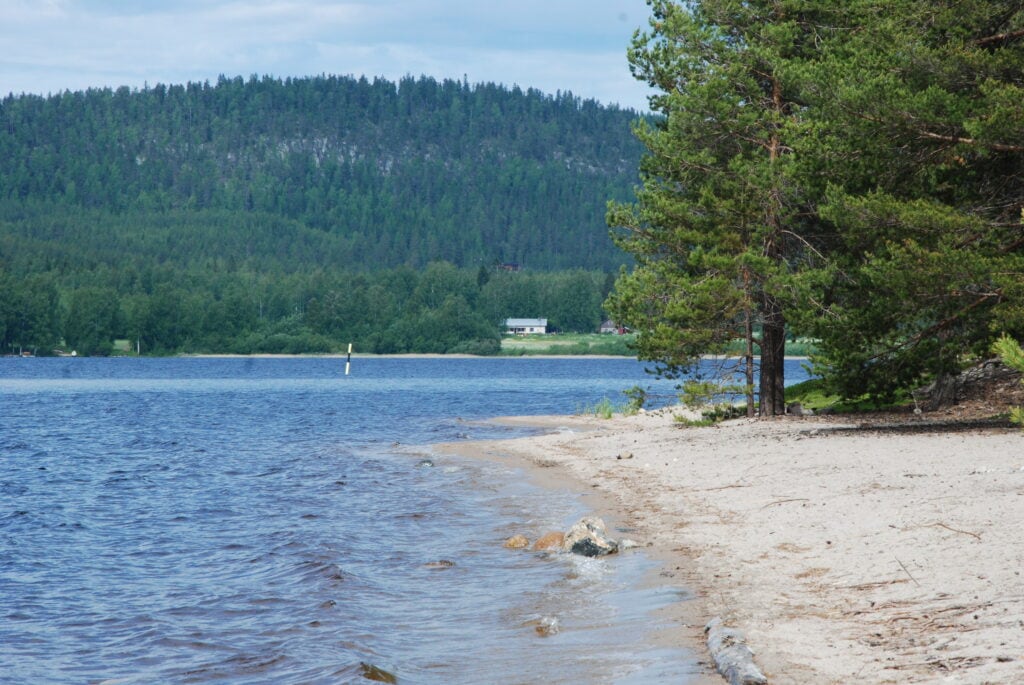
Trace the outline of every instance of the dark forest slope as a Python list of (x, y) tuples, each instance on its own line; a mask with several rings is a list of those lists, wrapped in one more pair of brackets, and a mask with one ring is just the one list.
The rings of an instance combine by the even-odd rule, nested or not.
[(65, 93), (51, 96), (7, 96), (0, 105), (0, 257), (14, 272), (37, 268), (39, 259), (115, 265), (128, 258), (141, 268), (152, 262), (191, 266), (211, 259), (295, 271), (315, 265), (365, 269), (424, 265), (437, 259), (468, 267), (502, 261), (543, 269), (613, 269), (625, 259), (608, 239), (603, 216), (608, 198), (629, 199), (641, 151), (628, 126), (637, 113), (562, 94), (550, 97), (537, 91), (426, 78), (389, 81), (322, 76), (302, 79), (236, 78), (200, 84)]
[[(387, 81), (324, 76), (300, 79), (221, 79), (218, 83), (66, 93), (47, 97), (10, 95), (0, 103), (0, 352), (73, 350), (89, 354), (111, 354), (114, 340), (129, 340), (145, 354), (184, 352), (302, 352), (337, 350), (353, 340), (362, 352), (496, 352), (501, 321), (508, 317), (544, 317), (561, 330), (588, 331), (597, 328), (610, 272), (627, 259), (609, 240), (604, 218), (607, 200), (630, 197), (641, 151), (629, 128), (637, 114), (564, 95), (422, 78)], [(495, 267), (518, 262), (523, 272)]]

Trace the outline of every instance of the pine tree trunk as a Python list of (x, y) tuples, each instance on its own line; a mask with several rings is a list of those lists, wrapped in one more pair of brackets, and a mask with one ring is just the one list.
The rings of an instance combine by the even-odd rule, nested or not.
[[(763, 291), (761, 298), (763, 329), (761, 339), (760, 416), (773, 416), (785, 414), (784, 381), (785, 323), (781, 303), (769, 293)], [(779, 185), (773, 182), (766, 205), (766, 223), (771, 229), (765, 239), (763, 255), (780, 264), (784, 258), (780, 244), (782, 232), (782, 193)], [(784, 115), (784, 105), (780, 80), (773, 77), (771, 81), (772, 91), (772, 107), (780, 117)], [(778, 134), (773, 134), (769, 143), (770, 164), (774, 165), (780, 156), (782, 147)]]
[(945, 372), (940, 372), (931, 385), (931, 390), (925, 402), (925, 411), (937, 411), (943, 408), (957, 404), (958, 375)]
[(760, 397), (759, 416), (773, 416), (785, 414), (784, 376), (785, 344), (785, 324), (781, 304), (774, 298), (765, 294), (764, 301), (764, 319), (761, 340)]
[(750, 304), (751, 300), (750, 271), (744, 267), (743, 272), (745, 307), (744, 313), (745, 319), (745, 346), (744, 361), (745, 381), (746, 415), (753, 418), (756, 414), (756, 408), (754, 388), (755, 365), (754, 356), (754, 347), (755, 341), (753, 323), (753, 314)]
[(746, 414), (749, 417), (754, 417), (756, 413), (756, 407), (754, 391), (754, 386), (755, 366), (753, 349), (754, 343), (753, 332), (750, 320), (750, 314), (748, 310), (747, 314), (746, 335), (745, 343), (746, 345), (744, 360), (745, 380)]

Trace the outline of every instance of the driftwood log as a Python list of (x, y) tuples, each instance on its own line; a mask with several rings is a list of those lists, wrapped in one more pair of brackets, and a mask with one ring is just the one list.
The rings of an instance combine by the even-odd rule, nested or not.
[(745, 638), (740, 631), (726, 627), (718, 616), (706, 623), (707, 646), (718, 671), (730, 685), (766, 685), (769, 681), (754, 663), (752, 650), (747, 646)]

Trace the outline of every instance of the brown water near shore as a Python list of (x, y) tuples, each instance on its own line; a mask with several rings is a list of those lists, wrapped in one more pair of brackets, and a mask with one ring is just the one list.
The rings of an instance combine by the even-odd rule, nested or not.
[[(548, 419), (549, 435), (480, 445), (483, 455), (513, 455), (530, 463), (539, 480), (569, 477), (581, 488), (603, 493), (594, 503), (636, 530), (635, 537), (652, 545), (648, 551), (674, 565), (672, 579), (694, 590), (669, 638), (691, 645), (703, 644), (702, 624), (714, 615), (745, 632), (770, 683), (1007, 683), (1024, 681), (1024, 536), (1018, 523), (1024, 519), (1024, 433), (999, 422), (943, 422), (942, 415), (907, 416), (847, 423), (830, 417), (739, 420), (709, 428), (681, 428), (667, 412), (601, 421), (570, 416)], [(536, 426), (536, 418), (514, 420)]]
[[(652, 563), (635, 579), (636, 591), (626, 600), (633, 604), (627, 610), (645, 614), (645, 622), (654, 627), (647, 638), (651, 646), (672, 651), (670, 658), (687, 660), (683, 669), (686, 685), (719, 685), (723, 682), (706, 656), (704, 632), (704, 610), (694, 589), (692, 560), (683, 549), (662, 547), (649, 541), (650, 531), (644, 528), (635, 504), (563, 467), (560, 463), (545, 458), (543, 451), (533, 451), (534, 437), (510, 440), (461, 442), (433, 445), (433, 452), (477, 460), (482, 459), (519, 469), (532, 485), (577, 498), (585, 509), (602, 518), (614, 536), (639, 543), (640, 547), (625, 554), (641, 553)], [(606, 422), (579, 416), (497, 417), (490, 422), (505, 425), (536, 428), (547, 434), (566, 438), (606, 428)], [(681, 681), (676, 680), (637, 680), (649, 683)], [(531, 541), (546, 531), (532, 531)]]

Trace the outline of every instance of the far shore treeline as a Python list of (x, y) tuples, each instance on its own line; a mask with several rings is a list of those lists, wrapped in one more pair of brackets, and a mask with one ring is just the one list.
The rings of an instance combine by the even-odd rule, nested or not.
[(6, 353), (19, 352), (17, 334), (48, 345), (33, 349), (36, 354), (49, 354), (61, 343), (64, 352), (92, 355), (111, 354), (115, 339), (128, 339), (130, 351), (140, 350), (143, 355), (184, 353), (285, 354), (340, 352), (351, 341), (364, 354), (433, 353), (497, 354), (500, 348), (501, 324), (509, 310), (548, 318), (550, 324), (564, 331), (593, 331), (599, 327), (602, 295), (611, 284), (603, 273), (582, 270), (529, 274), (487, 269), (460, 269), (446, 262), (436, 262), (419, 271), (407, 266), (368, 272), (317, 269), (307, 273), (260, 273), (243, 270), (153, 268), (140, 271), (130, 267), (77, 274), (73, 288), (58, 288), (56, 277), (45, 273), (20, 280), (8, 276), (1, 283), (7, 310), (20, 317), (8, 331)]
[(596, 331), (615, 271), (630, 258), (614, 246), (605, 223), (606, 202), (631, 198), (642, 148), (629, 129), (639, 114), (572, 96), (462, 81), (407, 77), (399, 81), (333, 76), (281, 79), (254, 76), (203, 83), (7, 96), (0, 103), (0, 352), (74, 350), (81, 354), (109, 354), (115, 339), (128, 339), (145, 354), (337, 351), (353, 340), (363, 352), (496, 352), (504, 318), (538, 317), (565, 331)]

